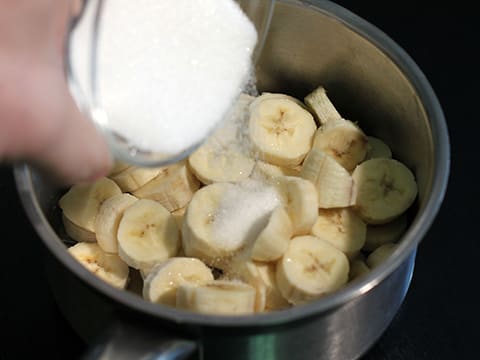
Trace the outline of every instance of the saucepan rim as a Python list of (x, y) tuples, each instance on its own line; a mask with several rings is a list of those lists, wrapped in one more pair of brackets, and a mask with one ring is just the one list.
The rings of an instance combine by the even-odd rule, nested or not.
[(225, 316), (207, 315), (178, 310), (170, 307), (147, 302), (135, 294), (114, 288), (94, 276), (65, 251), (65, 247), (45, 217), (36, 197), (32, 181), (30, 167), (25, 164), (17, 164), (14, 169), (17, 188), (24, 208), (35, 229), (51, 253), (70, 271), (97, 292), (138, 312), (178, 324), (204, 325), (223, 327), (247, 327), (254, 328), (279, 325), (331, 311), (361, 296), (384, 280), (401, 265), (416, 248), (432, 224), (440, 208), (447, 188), (450, 166), (450, 149), (447, 126), (440, 104), (426, 77), (407, 53), (381, 30), (343, 7), (328, 0), (284, 0), (281, 2), (307, 7), (325, 14), (339, 21), (377, 47), (392, 60), (408, 79), (415, 90), (427, 114), (434, 148), (434, 168), (430, 178), (430, 192), (425, 200), (422, 212), (418, 214), (397, 248), (395, 255), (365, 276), (352, 282), (342, 289), (311, 303), (280, 311), (243, 316)]

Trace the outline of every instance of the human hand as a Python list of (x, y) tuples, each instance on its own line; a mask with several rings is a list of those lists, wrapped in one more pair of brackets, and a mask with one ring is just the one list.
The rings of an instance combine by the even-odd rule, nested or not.
[(0, 160), (24, 160), (45, 170), (56, 179), (65, 183), (72, 183), (92, 180), (106, 174), (110, 168), (112, 160), (105, 141), (90, 120), (79, 111), (69, 91), (64, 70), (65, 40), (75, 1), (55, 0), (0, 0)]

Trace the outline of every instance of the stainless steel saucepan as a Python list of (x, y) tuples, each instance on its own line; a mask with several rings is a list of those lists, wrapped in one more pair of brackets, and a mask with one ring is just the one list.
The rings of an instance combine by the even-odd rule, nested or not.
[(406, 296), (414, 266), (416, 250), (437, 214), (446, 190), (449, 168), (449, 148), (447, 128), (441, 108), (429, 83), (412, 59), (383, 32), (340, 6), (326, 0), (284, 0), (277, 2), (268, 36), (257, 65), (258, 86), (260, 90), (287, 93), (301, 98), (320, 84), (326, 87), (332, 100), (344, 117), (359, 123), (366, 133), (384, 139), (391, 147), (395, 157), (407, 164), (415, 173), (419, 189), (418, 199), (409, 215), (410, 225), (393, 256), (368, 275), (353, 282), (341, 290), (312, 303), (277, 312), (239, 317), (210, 316), (186, 312), (144, 301), (141, 297), (130, 292), (117, 290), (94, 277), (67, 253), (57, 201), (62, 191), (27, 165), (18, 166), (15, 170), (17, 185), (26, 211), (45, 246), (45, 260), (52, 288), (61, 309), (74, 328), (92, 345), (91, 356), (120, 359), (153, 359), (161, 353), (169, 355), (165, 359), (181, 359), (193, 352), (196, 359), (356, 359), (372, 346), (388, 326)]

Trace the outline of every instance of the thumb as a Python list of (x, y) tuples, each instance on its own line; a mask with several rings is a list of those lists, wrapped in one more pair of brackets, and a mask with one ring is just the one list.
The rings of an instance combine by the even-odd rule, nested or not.
[(49, 143), (44, 146), (36, 154), (31, 154), (33, 162), (52, 175), (55, 180), (69, 184), (92, 181), (107, 174), (112, 165), (112, 159), (107, 145), (105, 140), (92, 122), (82, 114), (71, 96), (68, 96), (64, 109), (65, 113), (59, 129), (55, 131), (56, 135), (51, 137)]

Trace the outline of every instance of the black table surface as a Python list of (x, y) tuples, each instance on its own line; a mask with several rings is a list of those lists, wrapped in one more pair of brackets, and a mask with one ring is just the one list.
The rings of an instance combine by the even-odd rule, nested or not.
[[(480, 20), (467, 1), (438, 3), (394, 1), (336, 1), (378, 27), (406, 50), (427, 76), (443, 107), (449, 128), (452, 152), (451, 175), (445, 200), (435, 222), (419, 247), (414, 275), (405, 301), (388, 330), (362, 359), (367, 360), (389, 359), (480, 359), (477, 349), (479, 316), (476, 285), (480, 284), (477, 260), (480, 255), (480, 240), (474, 230), (478, 215), (477, 206), (480, 191), (477, 187), (478, 157), (475, 147), (479, 142), (477, 138), (480, 131), (477, 109), (479, 105), (476, 70), (479, 43), (474, 28)], [(25, 359), (39, 356), (49, 359), (76, 359), (83, 353), (86, 347), (60, 314), (48, 287), (40, 257), (41, 242), (29, 223), (19, 202), (10, 166), (4, 164), (0, 169), (0, 217), (2, 225), (0, 247), (1, 270), (0, 323), (0, 359)]]

